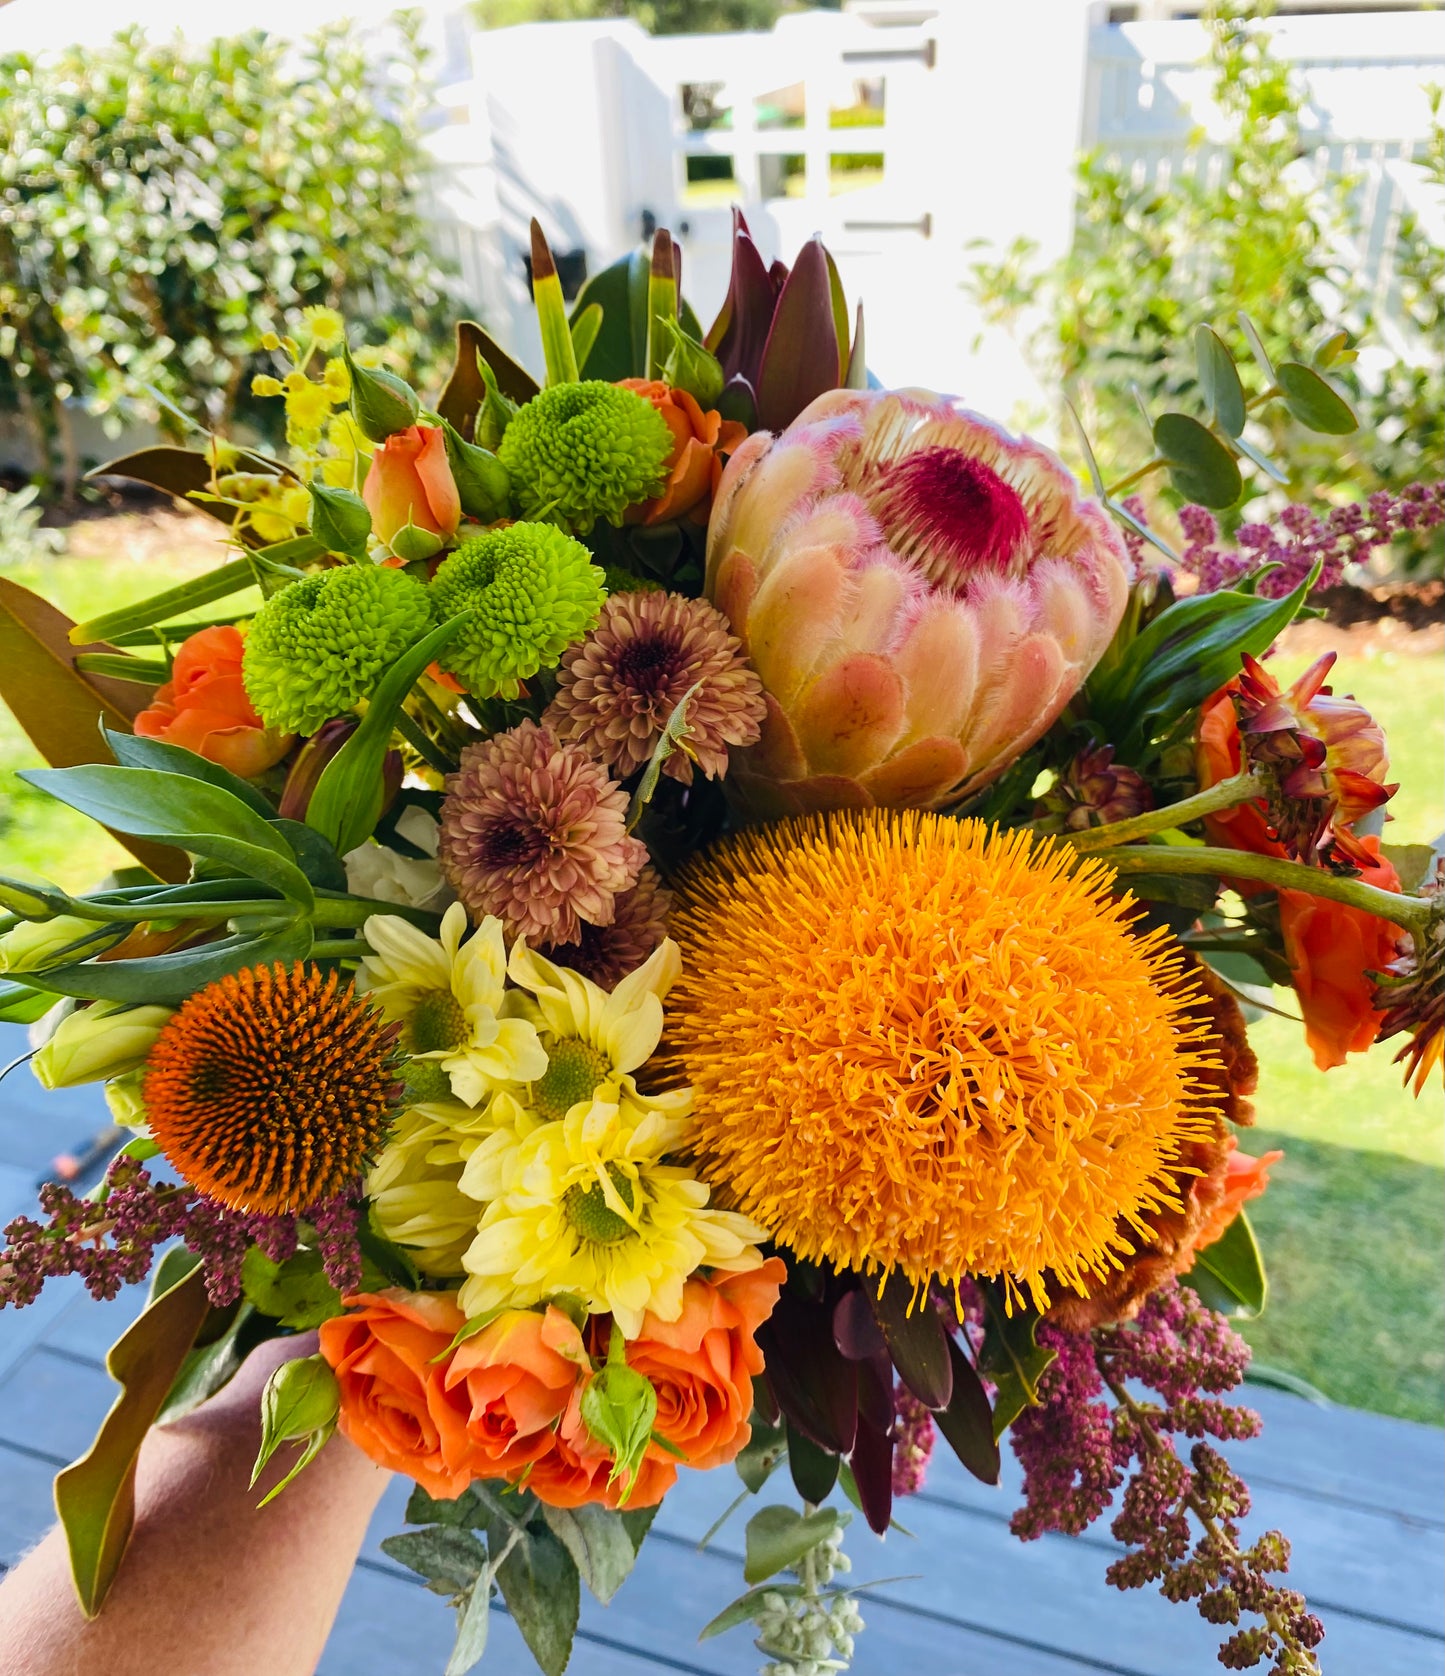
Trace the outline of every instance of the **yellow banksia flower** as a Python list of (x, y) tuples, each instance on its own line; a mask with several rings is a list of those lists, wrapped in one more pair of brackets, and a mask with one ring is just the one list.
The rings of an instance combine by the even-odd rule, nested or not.
[(915, 812), (860, 811), (805, 817), (743, 831), (699, 856), (682, 874), (671, 925), (683, 951), (683, 972), (672, 994), (664, 1061), (668, 1075), (693, 1087), (699, 1173), (800, 1257), (875, 1274), (899, 1270), (918, 1286), (971, 1274), (997, 1276), (1043, 1309), (1050, 1274), (1083, 1294), (1148, 1235), (1147, 1214), (1177, 1205), (1177, 1179), (1166, 1171), (1186, 1141), (1209, 1136), (1217, 1116), (1201, 1074), (1213, 1065), (1203, 1028), (1187, 1011), (1192, 992), (1163, 933), (1135, 934), (1133, 902), (1112, 897), (1109, 870), (1030, 836)]

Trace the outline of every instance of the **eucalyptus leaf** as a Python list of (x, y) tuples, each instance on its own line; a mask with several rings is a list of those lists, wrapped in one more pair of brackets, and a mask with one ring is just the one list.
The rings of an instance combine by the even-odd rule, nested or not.
[(827, 1507), (805, 1514), (782, 1504), (762, 1508), (746, 1526), (744, 1577), (749, 1584), (758, 1584), (793, 1565), (839, 1528), (840, 1516), (837, 1508)]
[(1350, 404), (1341, 392), (1320, 373), (1300, 363), (1291, 361), (1279, 364), (1276, 376), (1289, 412), (1310, 430), (1328, 435), (1350, 435), (1358, 429), (1358, 418)]
[(1229, 437), (1238, 438), (1246, 422), (1245, 396), (1233, 357), (1221, 338), (1207, 325), (1202, 323), (1195, 328), (1194, 345), (1199, 383), (1216, 421)]
[(1241, 436), (1234, 438), (1234, 445), (1240, 453), (1277, 484), (1284, 484), (1289, 481), (1287, 472), (1267, 456), (1263, 451)]
[(1247, 1215), (1241, 1210), (1220, 1238), (1196, 1253), (1193, 1267), (1180, 1278), (1193, 1289), (1207, 1306), (1233, 1318), (1251, 1319), (1261, 1314), (1267, 1304), (1268, 1284), (1259, 1247)]
[(1272, 387), (1276, 382), (1276, 371), (1260, 335), (1252, 320), (1245, 314), (1241, 312), (1238, 317), (1240, 326), (1256, 362)]
[(1237, 463), (1227, 447), (1202, 423), (1188, 415), (1176, 412), (1160, 414), (1153, 426), (1154, 441), (1160, 456), (1167, 461), (1174, 486), (1191, 501), (1216, 509), (1232, 506), (1241, 497), (1243, 486)]
[(597, 1600), (604, 1606), (612, 1599), (635, 1565), (638, 1552), (620, 1514), (595, 1504), (585, 1504), (572, 1509), (543, 1505), (541, 1512), (547, 1526), (568, 1551), (583, 1581)]

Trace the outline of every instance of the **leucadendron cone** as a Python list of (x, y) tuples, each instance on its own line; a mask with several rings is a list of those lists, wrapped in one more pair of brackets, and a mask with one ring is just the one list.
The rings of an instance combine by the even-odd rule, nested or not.
[(1124, 608), (1132, 566), (1103, 509), (1082, 496), (1072, 476), (1052, 453), (929, 391), (835, 391), (817, 397), (779, 437), (758, 431), (734, 453), (722, 479), (709, 527), (706, 595), (726, 614), (766, 689), (768, 712), (759, 744), (732, 757), (729, 792), (760, 817), (843, 807), (942, 807), (985, 786), (1013, 763), (1054, 722), (1110, 642)]

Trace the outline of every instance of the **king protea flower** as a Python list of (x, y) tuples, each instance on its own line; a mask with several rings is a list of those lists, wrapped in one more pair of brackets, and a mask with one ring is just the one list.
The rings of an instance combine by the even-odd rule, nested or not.
[(821, 395), (778, 437), (758, 431), (733, 455), (720, 487), (709, 530), (707, 594), (729, 619), (766, 691), (768, 712), (758, 745), (734, 755), (729, 784), (760, 815), (854, 806), (938, 807), (974, 792), (1001, 773), (1049, 728), (1105, 650), (1122, 615), (1131, 573), (1127, 554), (1102, 509), (1084, 498), (1059, 459), (1035, 442), (1016, 439), (951, 400), (924, 391), (874, 392), (838, 390)]

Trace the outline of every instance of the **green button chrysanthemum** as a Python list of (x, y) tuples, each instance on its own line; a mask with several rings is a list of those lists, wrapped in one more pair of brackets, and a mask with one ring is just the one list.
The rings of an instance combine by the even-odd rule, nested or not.
[(555, 515), (583, 534), (601, 517), (618, 526), (627, 506), (653, 498), (663, 486), (674, 442), (663, 415), (644, 397), (599, 379), (546, 387), (513, 415), (497, 453), (510, 474), (514, 499), (525, 516)]
[(438, 568), (430, 588), (439, 621), (464, 611), (471, 615), (439, 655), (442, 665), (478, 697), (515, 697), (519, 682), (556, 663), (562, 651), (596, 624), (604, 597), (603, 574), (582, 544), (551, 525), (521, 522), (470, 538)]
[(350, 564), (292, 582), (266, 602), (253, 621), (246, 640), (242, 673), (247, 694), (267, 725), (288, 732), (311, 733), (332, 717), (346, 712), (371, 691), (397, 657), (424, 634), (432, 624), (431, 602), (426, 587), (399, 569)]

